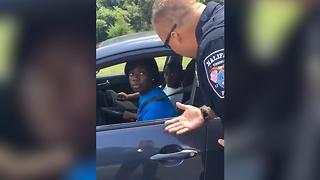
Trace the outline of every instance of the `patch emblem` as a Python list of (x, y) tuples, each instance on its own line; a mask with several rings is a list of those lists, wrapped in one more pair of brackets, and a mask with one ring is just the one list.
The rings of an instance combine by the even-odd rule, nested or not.
[(212, 53), (206, 57), (204, 61), (204, 65), (207, 77), (207, 79), (210, 85), (214, 91), (220, 98), (224, 98), (224, 49), (220, 49)]

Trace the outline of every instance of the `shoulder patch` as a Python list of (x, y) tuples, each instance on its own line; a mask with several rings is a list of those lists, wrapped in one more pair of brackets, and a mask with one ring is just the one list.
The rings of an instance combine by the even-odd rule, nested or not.
[(220, 98), (224, 98), (224, 49), (220, 49), (220, 50), (215, 51), (210, 54), (204, 59), (203, 64), (205, 69), (206, 75), (206, 77), (210, 85), (213, 90), (217, 95)]

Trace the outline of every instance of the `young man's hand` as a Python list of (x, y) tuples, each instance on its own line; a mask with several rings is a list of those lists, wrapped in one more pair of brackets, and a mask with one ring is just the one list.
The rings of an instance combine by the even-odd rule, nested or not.
[(199, 127), (204, 123), (204, 119), (203, 117), (200, 109), (196, 107), (189, 105), (185, 105), (178, 102), (177, 101), (176, 105), (178, 109), (184, 110), (183, 114), (177, 117), (170, 120), (168, 120), (165, 122), (166, 128), (164, 129), (170, 133), (182, 134)]
[(129, 97), (128, 94), (124, 93), (125, 92), (121, 92), (117, 94), (117, 100), (122, 101), (124, 101), (128, 100)]

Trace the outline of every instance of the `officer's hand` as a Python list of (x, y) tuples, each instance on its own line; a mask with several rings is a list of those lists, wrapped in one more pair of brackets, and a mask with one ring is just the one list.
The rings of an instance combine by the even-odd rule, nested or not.
[(125, 92), (121, 92), (117, 94), (117, 100), (121, 101), (125, 101), (128, 100), (128, 94), (124, 93)]
[(224, 147), (224, 139), (219, 139), (218, 142), (220, 145)]
[(189, 105), (185, 105), (178, 102), (177, 101), (176, 105), (178, 109), (184, 110), (183, 114), (177, 117), (170, 120), (168, 120), (165, 122), (166, 128), (164, 129), (170, 133), (182, 134), (189, 131), (199, 127), (204, 123), (204, 119), (201, 112), (199, 108)]

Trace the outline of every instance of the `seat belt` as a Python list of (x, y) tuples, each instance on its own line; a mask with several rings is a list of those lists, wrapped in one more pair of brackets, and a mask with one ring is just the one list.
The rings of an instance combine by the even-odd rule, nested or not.
[(192, 87), (192, 89), (190, 99), (190, 104), (193, 105), (194, 103), (196, 92), (196, 91), (199, 86), (199, 82), (197, 70), (197, 61), (195, 61), (195, 73), (193, 82)]
[(152, 98), (147, 101), (143, 103), (140, 109), (140, 111), (142, 111), (144, 107), (153, 102), (159, 101), (167, 97), (168, 97), (178, 94), (183, 93), (189, 91), (193, 88), (191, 84), (190, 86), (187, 86), (180, 90), (174, 93), (170, 94), (166, 96), (161, 96)]

